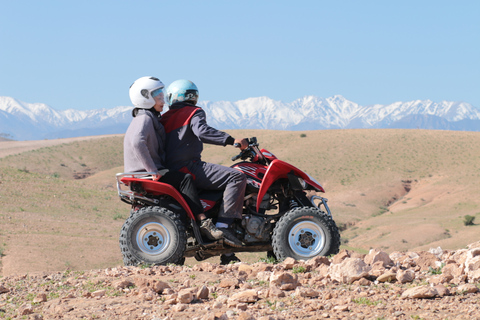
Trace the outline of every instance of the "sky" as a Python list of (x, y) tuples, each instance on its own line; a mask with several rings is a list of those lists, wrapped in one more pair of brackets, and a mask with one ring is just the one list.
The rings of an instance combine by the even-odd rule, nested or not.
[(244, 0), (240, 1), (218, 0), (188, 1), (134, 0), (57, 1), (51, 0), (0, 0), (0, 96), (8, 96), (27, 103), (44, 103), (57, 110), (87, 110), (131, 105), (127, 89), (140, 76), (157, 76), (167, 85), (178, 79), (189, 79), (198, 86), (201, 101), (234, 101), (263, 96), (288, 103), (308, 95), (327, 98), (338, 94), (361, 105), (388, 104), (399, 101), (425, 100), (440, 101), (464, 101), (480, 109), (480, 1), (406, 0), (402, 1)]

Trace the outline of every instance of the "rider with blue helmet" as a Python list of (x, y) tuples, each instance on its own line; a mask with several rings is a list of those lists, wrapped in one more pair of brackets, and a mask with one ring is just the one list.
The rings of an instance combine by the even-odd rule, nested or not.
[(197, 86), (189, 80), (177, 80), (167, 87), (167, 100), (170, 105), (169, 110), (162, 117), (161, 121), (166, 131), (166, 161), (167, 167), (192, 174), (195, 185), (199, 188), (211, 190), (224, 190), (223, 201), (218, 217), (216, 225), (223, 233), (225, 243), (233, 247), (242, 247), (242, 243), (235, 235), (230, 227), (234, 219), (242, 219), (243, 201), (246, 185), (246, 176), (241, 172), (235, 169), (216, 164), (208, 163), (201, 160), (201, 154), (203, 150), (203, 143), (225, 146), (240, 143), (242, 150), (248, 146), (246, 139), (235, 139), (227, 133), (211, 127), (207, 124), (205, 111), (196, 105), (198, 101), (199, 93)]

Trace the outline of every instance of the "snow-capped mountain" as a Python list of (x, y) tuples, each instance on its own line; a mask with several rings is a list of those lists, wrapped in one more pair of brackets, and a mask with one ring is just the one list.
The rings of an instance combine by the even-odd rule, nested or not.
[[(480, 131), (480, 110), (467, 103), (442, 101), (438, 103), (427, 100), (423, 101), (397, 102), (387, 105), (379, 105), (361, 106), (338, 95), (326, 99), (313, 96), (307, 96), (288, 103), (273, 100), (267, 97), (251, 98), (235, 102), (223, 101), (215, 102), (203, 101), (198, 104), (206, 111), (208, 123), (218, 129), (263, 129), (288, 130), (308, 130), (354, 128), (412, 128)], [(22, 102), (10, 97), (0, 97), (0, 136), (17, 140), (35, 140), (118, 133), (124, 133), (131, 120), (131, 106), (83, 111), (73, 110), (57, 111), (44, 104), (38, 103), (33, 104)]]

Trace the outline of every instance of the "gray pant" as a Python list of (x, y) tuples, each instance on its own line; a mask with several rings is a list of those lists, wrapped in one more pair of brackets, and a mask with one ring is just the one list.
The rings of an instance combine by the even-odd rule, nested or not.
[(236, 169), (216, 164), (209, 163), (201, 161), (195, 161), (186, 166), (194, 177), (194, 183), (197, 188), (205, 190), (224, 190), (223, 201), (219, 213), (218, 222), (223, 222), (229, 224), (235, 219), (241, 219), (246, 185), (247, 182), (245, 174)]

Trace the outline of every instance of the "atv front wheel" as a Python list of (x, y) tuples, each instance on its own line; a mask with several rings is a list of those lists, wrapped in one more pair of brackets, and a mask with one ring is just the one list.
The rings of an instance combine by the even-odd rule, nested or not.
[(273, 252), (280, 262), (288, 257), (298, 260), (308, 260), (317, 256), (325, 256), (338, 253), (340, 244), (340, 236), (339, 231), (335, 223), (331, 217), (317, 208), (311, 207), (299, 207), (289, 211), (278, 221), (273, 233), (272, 240)]
[(183, 261), (183, 256), (186, 246), (186, 233), (185, 228), (179, 216), (173, 212), (165, 208), (153, 206), (154, 207), (145, 207), (132, 214), (125, 222), (121, 230), (119, 242), (125, 265), (134, 265), (145, 264), (152, 265), (181, 264)]

